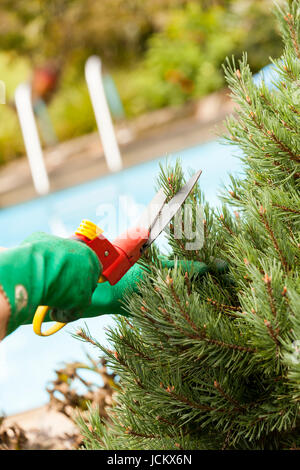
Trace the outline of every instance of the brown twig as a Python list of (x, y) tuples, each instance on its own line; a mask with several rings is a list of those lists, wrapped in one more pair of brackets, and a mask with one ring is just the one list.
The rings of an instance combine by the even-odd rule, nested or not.
[(276, 318), (277, 314), (276, 308), (275, 305), (275, 300), (273, 295), (273, 291), (271, 283), (272, 280), (270, 276), (269, 277), (267, 273), (265, 273), (263, 280), (266, 286), (267, 291), (269, 300), (269, 302), (272, 314), (273, 314), (274, 318)]
[(286, 212), (292, 212), (290, 213), (300, 214), (300, 210), (297, 210), (283, 205), (275, 204), (277, 203), (272, 203), (273, 206), (281, 209)]
[(223, 312), (230, 316), (232, 316), (236, 318), (239, 316), (230, 312), (233, 311), (241, 311), (241, 307), (237, 307), (230, 305), (223, 304), (216, 301), (210, 298), (207, 298), (206, 300), (217, 309), (223, 313)]
[(264, 322), (268, 330), (268, 332), (270, 336), (274, 342), (276, 346), (276, 356), (278, 359), (279, 355), (279, 349), (280, 343), (278, 339), (279, 328), (276, 328), (276, 331), (271, 324), (271, 322), (265, 319)]
[(272, 130), (266, 130), (263, 125), (257, 121), (256, 114), (252, 111), (251, 110), (250, 115), (250, 116), (256, 127), (263, 132), (263, 133), (266, 137), (271, 139), (283, 152), (288, 154), (289, 155), (291, 160), (298, 162), (300, 162), (300, 156), (296, 155), (282, 142), (277, 137)]
[(287, 23), (289, 28), (292, 41), (298, 59), (300, 59), (300, 52), (298, 42), (297, 34), (295, 30), (294, 17), (290, 13), (286, 13), (288, 14), (284, 17), (284, 19)]
[(233, 409), (240, 411), (240, 412), (244, 412), (245, 410), (245, 408), (241, 406), (238, 402), (231, 397), (224, 391), (219, 383), (215, 380), (214, 382), (214, 386), (218, 391), (220, 394), (222, 396), (229, 402), (233, 404), (235, 408)]
[(288, 264), (280, 248), (279, 247), (277, 240), (273, 231), (270, 226), (265, 214), (266, 214), (266, 209), (261, 206), (260, 206), (259, 210), (259, 214), (262, 221), (267, 230), (272, 241), (275, 249), (278, 253), (282, 264), (286, 272), (290, 271), (289, 270)]

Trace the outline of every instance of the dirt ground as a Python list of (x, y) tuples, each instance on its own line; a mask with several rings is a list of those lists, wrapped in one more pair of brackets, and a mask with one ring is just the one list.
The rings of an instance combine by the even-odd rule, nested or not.
[(5, 418), (2, 427), (0, 429), (2, 436), (5, 432), (7, 436), (6, 445), (0, 446), (0, 450), (69, 450), (76, 449), (81, 439), (78, 429), (73, 422), (61, 413), (52, 409), (47, 405)]

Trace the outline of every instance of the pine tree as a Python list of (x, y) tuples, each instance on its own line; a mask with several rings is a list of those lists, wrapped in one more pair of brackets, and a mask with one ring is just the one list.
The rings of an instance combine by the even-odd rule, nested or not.
[[(172, 258), (208, 263), (209, 271), (203, 276), (185, 272), (177, 262), (173, 269), (162, 268), (155, 248), (148, 255), (147, 263), (150, 273), (141, 283), (140, 292), (125, 300), (130, 317), (118, 317), (116, 326), (108, 331), (113, 350), (105, 349), (84, 330), (78, 336), (104, 351), (113, 369), (119, 375), (121, 388), (108, 423), (101, 423), (96, 410), (91, 410), (89, 426), (80, 422), (87, 449), (286, 449), (300, 448), (300, 284), (299, 279), (300, 215), (300, 141), (299, 137), (300, 109), (300, 3), (294, 0), (276, 8), (284, 42), (282, 57), (272, 62), (279, 77), (271, 91), (265, 84), (255, 85), (245, 55), (237, 65), (234, 59), (226, 61), (225, 75), (237, 107), (236, 114), (228, 119), (226, 141), (243, 150), (244, 175), (242, 179), (231, 178), (231, 185), (223, 195), (223, 207), (218, 211), (208, 207), (198, 187), (187, 201), (195, 207), (201, 203), (204, 208), (204, 245), (200, 250), (187, 251), (183, 240), (176, 239), (171, 229), (169, 237)], [(159, 179), (170, 197), (186, 181), (179, 164), (162, 170)], [(227, 270), (215, 269), (221, 262), (226, 263)]]

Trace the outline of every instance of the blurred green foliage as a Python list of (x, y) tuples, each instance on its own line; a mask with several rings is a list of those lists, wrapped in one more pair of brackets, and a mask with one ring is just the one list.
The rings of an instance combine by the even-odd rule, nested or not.
[(242, 31), (239, 25), (234, 25), (230, 13), (222, 7), (218, 6), (205, 10), (196, 2), (191, 2), (183, 9), (174, 10), (170, 16), (164, 30), (153, 35), (148, 41), (148, 47), (142, 62), (130, 78), (135, 81), (133, 88), (134, 92), (126, 106), (129, 114), (138, 114), (147, 110), (170, 105), (181, 105), (188, 99), (201, 96), (220, 88), (223, 84), (223, 76), (221, 65), (228, 53), (235, 50), (241, 39)]
[(182, 8), (172, 10), (162, 31), (155, 33), (149, 38), (144, 58), (136, 68), (128, 76), (128, 70), (124, 74), (124, 86), (121, 79), (116, 80), (121, 91), (125, 107), (129, 116), (136, 115), (149, 110), (165, 106), (180, 105), (190, 99), (198, 98), (225, 86), (222, 65), (226, 56), (233, 54), (237, 57), (241, 57), (244, 50), (249, 50), (249, 61), (251, 68), (255, 72), (268, 63), (270, 55), (278, 56), (281, 50), (281, 43), (274, 25), (274, 19), (270, 12), (271, 1), (229, 2), (224, 6), (224, 2), (204, 9), (200, 2), (189, 2)]
[(47, 58), (54, 59), (63, 65), (71, 61), (82, 59), (93, 53), (99, 53), (107, 63), (118, 63), (128, 61), (130, 57), (137, 57), (144, 49), (147, 38), (159, 27), (160, 15), (168, 14), (172, 9), (190, 3), (186, 0), (25, 0), (0, 0), (0, 46), (1, 50), (13, 51), (29, 58), (33, 65), (42, 62)]
[[(6, 105), (0, 104), (0, 163), (4, 162), (8, 159), (19, 155), (24, 154), (23, 142), (15, 110), (11, 107)], [(20, 77), (25, 77), (28, 73), (28, 66), (27, 61), (22, 58), (15, 60), (6, 54), (0, 54), (0, 79), (5, 82), (6, 90), (6, 102), (9, 103), (13, 96), (14, 90), (20, 81)]]
[[(222, 64), (227, 55), (241, 56), (244, 49), (248, 51), (250, 65), (255, 72), (269, 62), (269, 56), (277, 57), (281, 51), (281, 44), (271, 12), (273, 0), (103, 0), (99, 1), (91, 0), (1, 0), (0, 11), (0, 77), (7, 85), (7, 101), (13, 101), (13, 92), (17, 84), (30, 78), (32, 68), (50, 60), (55, 62), (61, 70), (60, 86), (49, 105), (49, 110), (58, 138), (64, 140), (95, 130), (95, 122), (84, 78), (83, 67), (88, 55), (98, 54), (113, 77), (118, 89), (128, 118), (165, 106), (180, 106), (189, 100), (193, 100), (224, 87)], [(0, 163), (24, 153), (22, 138), (16, 115), (12, 107), (0, 105)]]

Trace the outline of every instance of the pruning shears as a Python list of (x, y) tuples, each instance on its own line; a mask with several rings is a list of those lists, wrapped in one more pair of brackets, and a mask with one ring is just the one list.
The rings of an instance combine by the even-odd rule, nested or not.
[[(134, 264), (135, 264), (145, 251), (156, 239), (167, 226), (188, 197), (198, 180), (202, 172), (200, 169), (189, 180), (174, 196), (168, 203), (163, 187), (158, 191), (139, 219), (136, 225), (126, 231), (111, 242), (103, 235), (103, 230), (93, 223), (84, 219), (74, 234), (71, 238), (84, 243), (92, 249), (96, 254), (103, 268), (102, 273), (98, 281), (99, 283), (108, 282), (112, 285), (116, 284)], [(36, 334), (40, 336), (49, 336), (55, 333), (65, 326), (67, 323), (57, 322), (43, 333), (41, 329), (42, 324), (48, 311), (51, 307), (45, 306), (39, 306), (36, 311), (33, 321), (33, 329)]]

